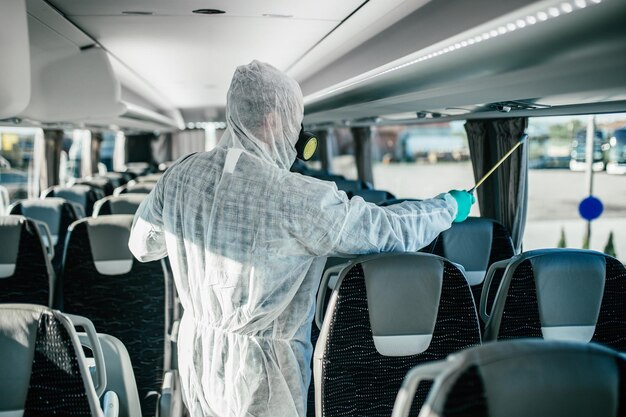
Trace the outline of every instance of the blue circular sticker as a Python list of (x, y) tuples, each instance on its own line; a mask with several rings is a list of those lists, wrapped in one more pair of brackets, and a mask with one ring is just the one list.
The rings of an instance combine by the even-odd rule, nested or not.
[(580, 204), (578, 209), (580, 214), (582, 218), (588, 221), (594, 220), (601, 216), (603, 212), (604, 208), (602, 203), (597, 197), (589, 196), (583, 200)]

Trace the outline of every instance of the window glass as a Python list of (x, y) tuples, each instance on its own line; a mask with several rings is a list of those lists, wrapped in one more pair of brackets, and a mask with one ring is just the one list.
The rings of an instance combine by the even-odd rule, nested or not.
[(60, 184), (65, 185), (75, 179), (82, 177), (83, 167), (83, 158), (85, 153), (89, 153), (88, 147), (91, 139), (91, 131), (83, 129), (76, 129), (72, 130), (64, 131), (64, 138), (61, 158), (62, 162), (60, 166)]
[(32, 195), (35, 190), (33, 189), (34, 179), (33, 171), (34, 167), (34, 153), (35, 137), (41, 129), (29, 128), (0, 127), (0, 186), (4, 187), (8, 193), (10, 202), (29, 197), (29, 189)]
[(586, 239), (587, 222), (579, 215), (579, 203), (590, 194), (586, 174), (586, 129), (591, 116), (531, 118), (529, 122), (530, 143), (529, 148), (529, 188), (528, 215), (524, 240), (524, 250), (552, 247), (588, 248), (616, 255), (622, 260), (626, 258), (626, 140), (617, 139), (626, 136), (626, 113), (596, 116), (593, 151), (593, 195), (603, 203), (604, 211), (598, 219), (592, 222), (590, 241)]
[(115, 147), (116, 137), (116, 132), (112, 131), (104, 131), (101, 135), (101, 139), (99, 149), (99, 163), (104, 165), (107, 171), (113, 171), (113, 164)]
[[(470, 189), (474, 183), (473, 171), (469, 157), (469, 149), (463, 121), (415, 125), (389, 126), (378, 126), (373, 128), (372, 145), (373, 168), (375, 188), (388, 191), (400, 198), (410, 198), (425, 199), (453, 189)], [(478, 208), (475, 204), (470, 215), (478, 215)]]
[(329, 130), (330, 139), (330, 143), (332, 147), (332, 159), (330, 162), (330, 170), (332, 174), (342, 175), (347, 179), (358, 179), (358, 174), (355, 157), (355, 142), (350, 129), (342, 127)]

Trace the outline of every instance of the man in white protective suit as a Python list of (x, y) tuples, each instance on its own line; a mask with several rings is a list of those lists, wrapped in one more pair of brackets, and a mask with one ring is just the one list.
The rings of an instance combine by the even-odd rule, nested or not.
[(185, 402), (192, 416), (240, 417), (247, 416), (264, 417), (305, 416), (312, 350), (310, 335), (316, 295), (326, 257), (389, 252), (417, 251), (456, 221), (465, 220), (475, 199), (469, 193), (457, 191), (419, 202), (409, 202), (382, 208), (356, 197), (351, 200), (333, 184), (288, 171), (296, 159), (295, 145), (303, 118), (303, 97), (298, 83), (270, 65), (255, 61), (236, 69), (228, 92), (226, 114), (227, 129), (218, 145), (214, 150), (181, 158), (167, 170), (137, 210), (129, 244), (132, 253), (142, 262), (169, 257), (184, 311), (178, 341), (178, 357)]

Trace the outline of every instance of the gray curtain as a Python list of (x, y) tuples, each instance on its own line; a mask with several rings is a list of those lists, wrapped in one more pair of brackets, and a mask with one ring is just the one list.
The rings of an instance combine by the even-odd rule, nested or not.
[[(514, 246), (517, 253), (521, 251), (526, 218), (528, 173), (528, 147), (525, 143), (507, 159), (500, 167), (477, 191), (477, 197), (482, 217), (490, 218), (500, 221), (511, 233)], [(519, 141), (527, 126), (527, 118), (508, 118), (491, 120), (474, 120), (466, 122), (465, 129), (467, 133), (475, 180), (478, 181), (487, 171)]]
[(206, 137), (204, 129), (195, 129), (191, 130), (186, 130), (174, 133), (171, 144), (171, 152), (172, 160), (176, 160), (183, 156), (196, 152), (201, 152), (205, 151), (205, 141)]
[(152, 150), (152, 156), (154, 161), (158, 164), (164, 163), (165, 162), (172, 161), (172, 133), (160, 133), (159, 136), (152, 140), (151, 144)]
[(355, 144), (355, 158), (357, 167), (358, 177), (361, 180), (373, 184), (374, 180), (373, 175), (372, 162), (371, 127), (358, 127), (351, 129)]

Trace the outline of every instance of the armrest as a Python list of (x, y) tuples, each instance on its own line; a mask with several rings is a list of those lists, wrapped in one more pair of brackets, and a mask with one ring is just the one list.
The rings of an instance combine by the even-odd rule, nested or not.
[(180, 321), (175, 321), (172, 326), (171, 333), (169, 337), (171, 352), (170, 369), (177, 370), (178, 366), (177, 360), (178, 358), (177, 342), (179, 333)]
[(483, 323), (487, 323), (490, 316), (487, 311), (487, 300), (491, 285), (493, 279), (496, 271), (506, 269), (512, 259), (508, 259), (493, 263), (489, 269), (485, 278), (481, 292), (480, 302), (479, 309), (479, 316)]
[(182, 417), (183, 415), (182, 393), (180, 388), (178, 372), (175, 369), (165, 372), (157, 410), (157, 417)]

